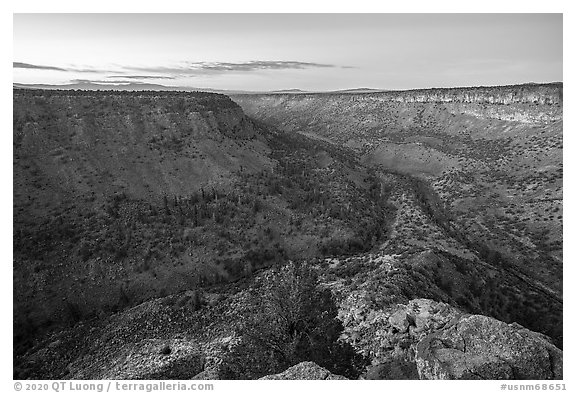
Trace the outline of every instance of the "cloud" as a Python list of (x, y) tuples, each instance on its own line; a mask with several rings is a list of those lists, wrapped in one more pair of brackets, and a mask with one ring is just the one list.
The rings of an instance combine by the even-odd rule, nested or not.
[(189, 62), (179, 66), (167, 67), (163, 66), (155, 67), (124, 67), (127, 69), (135, 71), (152, 72), (183, 75), (195, 75), (216, 74), (230, 72), (251, 72), (263, 70), (286, 70), (318, 68), (350, 68), (348, 67), (342, 67), (335, 65), (309, 62), (291, 61), (270, 61), (261, 60), (257, 61), (237, 62)]
[[(20, 62), (13, 62), (13, 68), (18, 68), (82, 73), (109, 74), (113, 73), (114, 75), (104, 77), (110, 79), (142, 80), (151, 79), (174, 79), (179, 76), (190, 77), (208, 75), (216, 75), (233, 72), (241, 72), (239, 73), (273, 70), (299, 70), (317, 68), (341, 68), (346, 69), (355, 67), (310, 62), (292, 61), (283, 61), (253, 60), (255, 61), (237, 62), (185, 62), (175, 66), (120, 66), (115, 70), (109, 70), (89, 68), (62, 67), (38, 65)], [(135, 72), (141, 72), (146, 74), (131, 74)]]
[[(44, 70), (49, 70), (67, 72), (90, 73), (100, 73), (113, 72), (113, 71), (105, 70), (89, 68), (72, 68), (74, 67), (67, 68), (52, 66), (38, 65), (20, 62), (13, 62), (13, 68), (29, 69)], [(114, 71), (115, 72), (121, 72), (119, 71)]]
[(175, 77), (174, 76), (164, 75), (112, 75), (114, 76), (109, 76), (106, 78), (115, 78), (134, 79), (175, 79)]
[(294, 69), (317, 68), (332, 68), (337, 66), (327, 64), (293, 61), (248, 61), (250, 62), (236, 63), (223, 62), (209, 63), (204, 62), (200, 63), (191, 63), (192, 67), (197, 67), (204, 70), (225, 71), (244, 71), (267, 70), (272, 69), (276, 70), (281, 69)]
[(93, 84), (108, 85), (129, 84), (144, 84), (144, 82), (137, 82), (122, 80), (101, 80), (81, 79), (71, 79), (70, 81), (71, 83), (86, 84)]
[(67, 71), (69, 70), (63, 68), (51, 66), (36, 65), (27, 63), (17, 62), (13, 62), (13, 68), (32, 69), (48, 70), (61, 71)]

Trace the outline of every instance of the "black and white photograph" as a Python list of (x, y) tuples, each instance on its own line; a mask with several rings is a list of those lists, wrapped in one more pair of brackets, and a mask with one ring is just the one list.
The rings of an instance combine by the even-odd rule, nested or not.
[(28, 381), (68, 381), (60, 391), (124, 391), (119, 381), (147, 380), (159, 390), (219, 390), (217, 380), (337, 380), (326, 387), (349, 380), (531, 380), (532, 385), (494, 383), (489, 390), (564, 390), (563, 198), (563, 13), (13, 13), (12, 94), (12, 277), (12, 365), (13, 380), (25, 391)]

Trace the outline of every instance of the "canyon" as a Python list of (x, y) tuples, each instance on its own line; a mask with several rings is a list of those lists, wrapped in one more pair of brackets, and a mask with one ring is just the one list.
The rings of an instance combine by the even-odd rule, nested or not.
[[(562, 83), (429, 90), (329, 93), (223, 94), (167, 91), (120, 92), (14, 89), (14, 339), (15, 377), (37, 379), (189, 379), (341, 379), (561, 379), (563, 331), (562, 262)], [(484, 344), (498, 332), (495, 346)], [(277, 318), (288, 313), (294, 320)]]

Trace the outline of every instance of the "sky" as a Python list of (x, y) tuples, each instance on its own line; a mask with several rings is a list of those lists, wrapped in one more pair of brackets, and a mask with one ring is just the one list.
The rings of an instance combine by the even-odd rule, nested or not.
[(287, 89), (321, 91), (356, 88), (402, 89), (490, 85), (562, 81), (562, 14), (15, 14), (13, 36), (13, 82), (20, 83), (62, 84), (85, 82), (112, 84), (127, 83), (151, 83), (164, 85), (235, 90), (265, 91)]

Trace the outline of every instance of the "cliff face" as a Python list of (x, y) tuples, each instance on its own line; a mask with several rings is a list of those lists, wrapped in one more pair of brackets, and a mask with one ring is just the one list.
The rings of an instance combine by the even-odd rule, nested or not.
[(446, 88), (403, 91), (379, 93), (378, 95), (382, 95), (381, 99), (408, 103), (413, 102), (459, 103), (500, 104), (506, 105), (520, 103), (527, 104), (550, 105), (561, 105), (563, 98), (563, 86), (559, 83), (540, 85), (533, 84), (509, 86), (487, 87), (455, 88)]
[(84, 125), (93, 128), (94, 124), (89, 122), (97, 117), (100, 124), (106, 127), (117, 126), (117, 132), (123, 132), (123, 128), (129, 128), (132, 133), (145, 130), (135, 130), (138, 121), (146, 127), (152, 128), (156, 125), (167, 128), (177, 123), (188, 128), (187, 132), (196, 137), (209, 135), (205, 132), (210, 128), (215, 134), (220, 133), (232, 137), (251, 137), (249, 132), (240, 133), (238, 127), (245, 120), (241, 108), (224, 95), (207, 93), (150, 92), (50, 91), (40, 90), (15, 90), (13, 98), (14, 105), (15, 125), (19, 126), (15, 131), (15, 136), (19, 138), (25, 136), (24, 126), (47, 126), (41, 121), (50, 122), (60, 121), (59, 125), (73, 128)]
[(305, 116), (300, 120), (294, 119), (286, 125), (290, 127), (307, 120), (308, 116), (302, 112), (306, 109), (309, 114), (315, 114), (314, 118), (322, 117), (343, 120), (344, 125), (360, 114), (367, 120), (358, 125), (365, 129), (373, 125), (369, 116), (382, 116), (373, 112), (383, 112), (396, 111), (397, 117), (396, 121), (401, 121), (403, 115), (410, 117), (415, 110), (422, 108), (433, 112), (441, 119), (444, 112), (454, 115), (469, 115), (479, 118), (530, 123), (551, 122), (560, 120), (562, 116), (563, 88), (562, 84), (550, 84), (548, 85), (529, 85), (494, 87), (438, 89), (353, 94), (281, 94), (259, 95), (238, 95), (233, 97), (249, 115), (274, 121), (283, 121), (283, 113), (292, 117)]
[(241, 167), (259, 169), (267, 165), (266, 148), (256, 138), (256, 130), (239, 107), (226, 96), (206, 93), (79, 92), (61, 91), (14, 91), (14, 151), (15, 197), (20, 193), (32, 196), (45, 193), (48, 198), (64, 193), (101, 193), (125, 192), (138, 197), (158, 197), (164, 194), (186, 195), (218, 177), (225, 182), (230, 173)]

